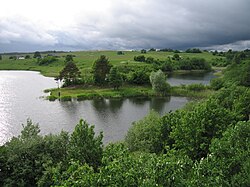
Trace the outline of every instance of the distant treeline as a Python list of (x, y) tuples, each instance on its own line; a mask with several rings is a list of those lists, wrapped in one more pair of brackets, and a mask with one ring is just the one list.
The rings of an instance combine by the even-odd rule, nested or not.
[(164, 61), (164, 60), (155, 59), (152, 57), (146, 57), (143, 55), (135, 56), (133, 61), (144, 62), (155, 66), (155, 69), (160, 69), (163, 71), (170, 72), (176, 70), (203, 70), (207, 71), (211, 70), (211, 65), (203, 58), (182, 58), (180, 55), (176, 54), (172, 56), (174, 57), (170, 57)]
[[(6, 53), (0, 53), (0, 54), (5, 55), (19, 55), (32, 54), (36, 52), (8, 52)], [(55, 53), (67, 53), (70, 51), (59, 51), (54, 50), (50, 51), (40, 51), (38, 52), (42, 54)]]

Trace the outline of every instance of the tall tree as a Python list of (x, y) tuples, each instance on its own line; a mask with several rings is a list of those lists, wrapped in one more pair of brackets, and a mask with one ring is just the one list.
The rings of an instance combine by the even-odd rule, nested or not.
[(122, 77), (118, 69), (116, 68), (118, 67), (112, 67), (110, 71), (110, 73), (108, 77), (109, 84), (115, 89), (119, 89), (119, 88), (122, 84)]
[(103, 148), (102, 139), (104, 134), (100, 133), (96, 138), (94, 130), (94, 126), (89, 125), (86, 121), (80, 120), (79, 124), (76, 125), (75, 129), (70, 138), (69, 147), (68, 153), (70, 158), (83, 164), (86, 163), (92, 166), (96, 169), (101, 163)]
[(0, 60), (2, 60), (2, 55), (0, 55)]
[(103, 85), (105, 82), (108, 74), (112, 66), (111, 65), (109, 62), (108, 58), (104, 55), (101, 55), (94, 63), (92, 69), (93, 67), (94, 81), (97, 84)]
[(65, 62), (73, 61), (73, 55), (69, 54), (71, 55), (66, 55), (65, 60)]
[(75, 63), (74, 64), (71, 60), (70, 62), (67, 62), (66, 66), (65, 66), (61, 72), (60, 71), (59, 78), (60, 80), (64, 80), (65, 84), (65, 86), (73, 85), (77, 83), (80, 78), (81, 74), (80, 70), (78, 68)]

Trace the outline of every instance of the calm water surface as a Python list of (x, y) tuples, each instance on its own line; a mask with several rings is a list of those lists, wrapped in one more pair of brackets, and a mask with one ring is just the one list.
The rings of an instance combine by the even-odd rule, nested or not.
[[(31, 118), (34, 122), (39, 123), (42, 134), (54, 133), (58, 133), (62, 130), (72, 132), (79, 119), (83, 118), (88, 122), (95, 125), (95, 131), (97, 132), (104, 131), (104, 143), (106, 143), (123, 139), (132, 122), (142, 118), (152, 109), (162, 114), (169, 112), (171, 110), (173, 111), (183, 106), (188, 102), (187, 98), (183, 97), (155, 98), (146, 99), (144, 98), (122, 99), (110, 99), (63, 102), (56, 101), (52, 102), (45, 100), (41, 97), (46, 95), (42, 90), (49, 88), (57, 87), (57, 86), (53, 78), (48, 78), (43, 76), (37, 72), (17, 71), (0, 71), (0, 144), (2, 144), (12, 137), (19, 135), (22, 129), (22, 124), (26, 123), (27, 118)], [(179, 84), (180, 77), (169, 78), (173, 84)], [(177, 82), (173, 80), (177, 78)], [(183, 79), (185, 85), (185, 79)]]
[(210, 80), (216, 77), (213, 72), (204, 73), (200, 73), (194, 72), (196, 73), (182, 74), (170, 74), (167, 79), (167, 83), (168, 81), (171, 86), (178, 86), (183, 84), (187, 85), (192, 84), (197, 84), (202, 83), (200, 84), (208, 85), (210, 82)]

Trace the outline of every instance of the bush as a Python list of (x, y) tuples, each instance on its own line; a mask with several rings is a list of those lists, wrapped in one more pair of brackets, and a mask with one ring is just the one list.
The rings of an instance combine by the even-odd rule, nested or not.
[(123, 55), (126, 54), (122, 51), (117, 51), (117, 55)]
[(155, 61), (153, 57), (147, 57), (145, 61), (146, 63), (153, 64)]
[(200, 83), (201, 84), (191, 84), (187, 86), (187, 89), (191, 91), (201, 91), (206, 89), (206, 86)]
[(132, 124), (132, 127), (129, 129), (125, 138), (125, 142), (128, 147), (130, 151), (137, 151), (154, 152), (158, 152), (162, 150), (162, 146), (160, 140), (161, 134), (161, 130), (162, 122), (161, 118), (156, 112), (152, 111), (148, 114), (148, 115), (141, 120)]
[(47, 65), (57, 61), (58, 59), (56, 57), (52, 56), (48, 56), (43, 58), (41, 59), (42, 58), (38, 58), (38, 64), (41, 65)]
[(134, 56), (134, 61), (143, 62), (145, 62), (145, 56), (144, 55), (140, 55), (138, 56)]
[(137, 69), (137, 70), (129, 72), (128, 77), (127, 75), (127, 79), (129, 83), (139, 85), (148, 84), (150, 83), (149, 76), (150, 73), (148, 69)]
[(223, 87), (224, 81), (220, 78), (214, 78), (216, 79), (212, 79), (210, 82), (210, 85), (212, 89), (217, 90), (221, 89)]

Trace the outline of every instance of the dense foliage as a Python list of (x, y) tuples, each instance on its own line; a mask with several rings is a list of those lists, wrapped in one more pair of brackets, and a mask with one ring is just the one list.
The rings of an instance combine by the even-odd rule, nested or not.
[[(76, 126), (72, 135), (62, 131), (59, 135), (49, 135), (43, 136), (39, 135), (39, 127), (28, 120), (20, 136), (14, 137), (8, 142), (0, 147), (0, 186), (195, 186), (250, 186), (250, 146), (249, 142), (250, 132), (250, 123), (249, 119), (250, 109), (250, 91), (248, 82), (249, 70), (249, 64), (247, 60), (239, 63), (234, 63), (226, 70), (225, 75), (213, 86), (217, 86), (217, 91), (207, 99), (195, 103), (188, 107), (160, 116), (153, 111), (141, 120), (133, 123), (126, 136), (124, 142), (112, 144), (103, 147), (101, 134), (95, 137), (94, 126), (89, 126), (83, 119)], [(187, 87), (189, 90), (202, 89), (200, 85)], [(139, 73), (140, 69), (133, 72)]]
[(80, 83), (81, 73), (75, 63), (71, 61), (70, 61), (66, 63), (65, 67), (61, 70), (58, 78), (60, 79), (58, 80), (63, 80), (64, 82), (64, 86), (76, 85), (79, 81)]
[(106, 81), (107, 83), (107, 75), (108, 75), (111, 68), (112, 67), (107, 57), (103, 55), (101, 55), (94, 63), (92, 68), (93, 70), (94, 81), (96, 84), (101, 85), (105, 84)]
[(192, 49), (188, 49), (187, 48), (186, 53), (202, 53), (202, 51), (200, 49), (196, 48), (190, 48)]
[(108, 76), (108, 81), (111, 86), (115, 89), (119, 89), (119, 88), (122, 84), (123, 81), (122, 76), (117, 67), (112, 67), (110, 71), (110, 74)]
[(47, 56), (43, 58), (38, 58), (37, 56), (37, 61), (39, 65), (48, 65), (54, 62), (58, 61), (58, 59), (56, 57), (52, 56)]
[(73, 59), (74, 55), (69, 54), (71, 55), (66, 55), (65, 58), (65, 62), (69, 62), (74, 60)]
[(150, 82), (152, 86), (152, 88), (155, 92), (164, 94), (164, 95), (168, 93), (170, 90), (170, 86), (167, 82), (166, 79), (166, 75), (160, 70), (156, 71), (158, 72), (151, 72), (150, 77)]
[(0, 147), (0, 163), (1, 169), (0, 176), (0, 186), (34, 186), (38, 185), (43, 186), (48, 186), (54, 183), (53, 182), (51, 177), (55, 169), (63, 173), (69, 166), (71, 161), (78, 162), (81, 164), (87, 164), (95, 168), (99, 167), (101, 163), (103, 149), (102, 144), (102, 134), (96, 137), (95, 136), (94, 127), (87, 124), (85, 121), (81, 120), (77, 126), (76, 124), (75, 130), (70, 136), (67, 132), (62, 132), (58, 135), (49, 135), (43, 136), (39, 135), (40, 130), (37, 124), (33, 124), (31, 120), (28, 120), (26, 125), (23, 125), (23, 129), (20, 136), (11, 138), (11, 141)]

